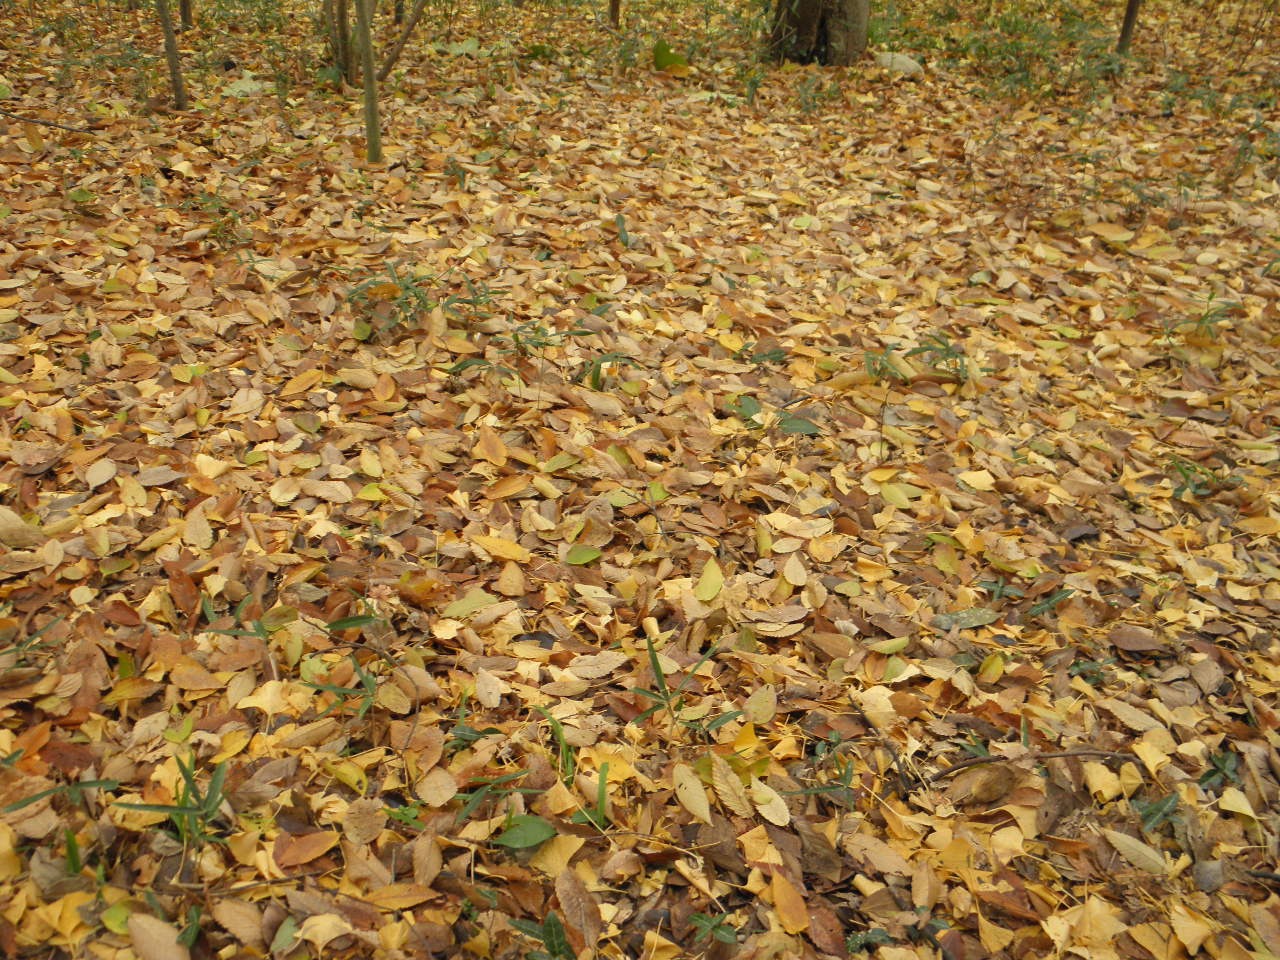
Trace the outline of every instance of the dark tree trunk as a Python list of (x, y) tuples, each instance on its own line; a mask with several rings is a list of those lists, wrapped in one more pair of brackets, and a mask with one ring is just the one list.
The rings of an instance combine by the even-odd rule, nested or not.
[(1141, 0), (1127, 0), (1123, 22), (1116, 50), (1119, 55), (1127, 55), (1136, 26)]
[(178, 111), (185, 111), (188, 107), (188, 101), (181, 69), (181, 59), (174, 26), (167, 0), (155, 0), (155, 6), (162, 30), (166, 59), (170, 76), (174, 107)]
[(858, 60), (866, 49), (869, 12), (869, 0), (778, 0), (768, 43), (769, 51), (774, 59), (837, 66), (849, 66)]

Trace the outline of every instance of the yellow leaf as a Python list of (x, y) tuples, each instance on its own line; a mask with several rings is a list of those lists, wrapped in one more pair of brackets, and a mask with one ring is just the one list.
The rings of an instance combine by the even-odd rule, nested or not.
[(288, 397), (308, 392), (322, 381), (325, 372), (318, 368), (314, 368), (293, 377), (284, 384), (280, 391), (279, 396)]
[(749, 795), (757, 810), (764, 819), (777, 826), (786, 827), (790, 822), (790, 812), (781, 796), (770, 786), (757, 778), (753, 777), (748, 789)]
[(713, 556), (705, 564), (699, 579), (693, 590), (693, 594), (696, 599), (704, 603), (708, 603), (718, 595), (724, 584), (723, 574), (716, 560)]
[(1223, 791), (1219, 803), (1220, 810), (1238, 814), (1254, 821), (1258, 820), (1258, 816), (1245, 794), (1236, 787), (1226, 787)]
[(1114, 830), (1106, 829), (1101, 831), (1110, 843), (1128, 863), (1137, 868), (1156, 875), (1168, 875), (1168, 863), (1163, 855), (1147, 844), (1131, 836)]
[(1108, 242), (1117, 243), (1122, 243), (1132, 239), (1135, 235), (1133, 231), (1119, 224), (1100, 222), (1089, 227), (1090, 231)]
[(697, 819), (709, 825), (711, 824), (711, 812), (708, 798), (702, 782), (690, 767), (684, 764), (676, 764), (672, 772), (672, 780), (674, 785), (676, 798), (685, 809)]
[(495, 430), (487, 426), (481, 426), (477, 434), (477, 439), (472, 449), (472, 454), (475, 458), (487, 461), (495, 466), (503, 466), (507, 463), (508, 455), (507, 447)]
[[(354, 932), (350, 922), (334, 913), (322, 913), (309, 916), (302, 922), (297, 934), (297, 938), (312, 943), (319, 952), (331, 941)], [(377, 891), (380, 894), (386, 894), (393, 887), (384, 887)], [(421, 901), (416, 901), (405, 906), (412, 906)]]
[(994, 477), (986, 470), (978, 470), (974, 471), (963, 471), (956, 475), (958, 479), (974, 489), (983, 492), (991, 491), (994, 487)]
[(712, 753), (710, 760), (712, 772), (712, 782), (718, 797), (725, 807), (734, 814), (745, 819), (753, 818), (754, 812), (746, 791), (739, 777), (722, 757)]
[(789, 934), (801, 933), (809, 927), (809, 917), (806, 903), (802, 891), (779, 871), (772, 876), (771, 891), (774, 908), (784, 930)]
[(798, 553), (792, 553), (783, 565), (782, 574), (784, 580), (793, 587), (800, 588), (805, 586), (808, 582), (809, 574), (803, 562)]
[(533, 556), (529, 550), (513, 540), (499, 536), (479, 535), (474, 535), (470, 537), (472, 543), (481, 548), (484, 552), (497, 559), (514, 561), (518, 563), (528, 563)]
[(743, 707), (744, 718), (752, 724), (767, 724), (776, 716), (778, 699), (776, 687), (769, 685), (764, 685), (755, 690), (746, 700)]
[(437, 892), (428, 886), (414, 883), (394, 883), (374, 889), (367, 896), (367, 900), (382, 910), (400, 910), (407, 909), (439, 896)]

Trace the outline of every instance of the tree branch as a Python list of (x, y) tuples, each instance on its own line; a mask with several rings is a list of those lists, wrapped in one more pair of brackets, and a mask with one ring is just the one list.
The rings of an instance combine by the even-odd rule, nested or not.
[(90, 133), (94, 132), (92, 128), (88, 127), (76, 127), (52, 121), (36, 118), (26, 117), (3, 108), (0, 108), (0, 114), (25, 123), (31, 123), (78, 133)]

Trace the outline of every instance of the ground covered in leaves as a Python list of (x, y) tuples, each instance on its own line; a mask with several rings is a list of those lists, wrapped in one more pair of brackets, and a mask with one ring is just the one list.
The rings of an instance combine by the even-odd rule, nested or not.
[(18, 24), (0, 62), (1, 107), (88, 133), (0, 119), (0, 947), (4, 957), (578, 957), (1125, 957), (1268, 957), (1280, 952), (1277, 689), (1280, 684), (1280, 188), (1275, 7), (1150, 5), (1123, 77), (1103, 36), (1035, 10), (933, 8), (877, 24), (876, 42), (924, 61), (922, 77), (753, 64), (742, 43), (748, 10), (638, 8), (612, 33), (586, 8), (435, 8), (383, 94), (387, 163), (365, 164), (357, 95), (334, 88), (307, 18), (248, 3), (208, 6), (182, 41), (194, 109), (167, 111), (152, 9), (8, 7)]

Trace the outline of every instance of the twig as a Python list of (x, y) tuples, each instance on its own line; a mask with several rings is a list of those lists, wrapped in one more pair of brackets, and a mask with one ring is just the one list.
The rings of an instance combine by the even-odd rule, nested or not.
[[(1093, 748), (1083, 748), (1075, 750), (1028, 754), (1035, 760), (1057, 759), (1075, 757), (1100, 757), (1108, 759), (1123, 760), (1133, 759), (1130, 754)], [(1018, 759), (996, 755), (973, 757), (959, 761), (940, 771), (935, 772), (926, 778), (926, 782), (933, 783), (949, 778), (964, 769), (983, 764)]]
[(90, 133), (94, 131), (89, 127), (75, 127), (57, 122), (36, 118), (26, 117), (3, 108), (0, 108), (0, 114), (25, 123), (31, 123), (78, 133)]

